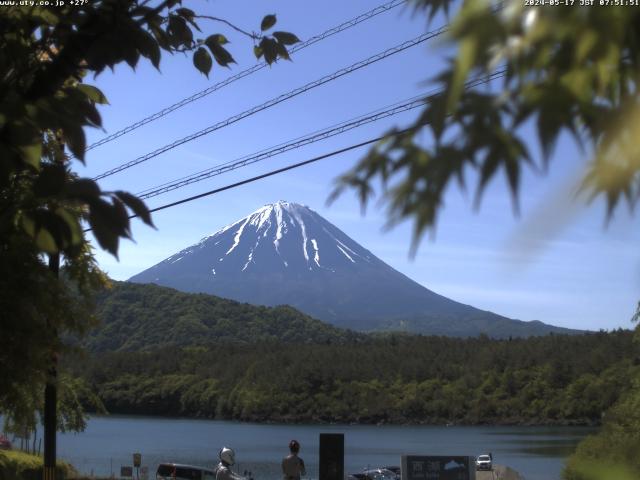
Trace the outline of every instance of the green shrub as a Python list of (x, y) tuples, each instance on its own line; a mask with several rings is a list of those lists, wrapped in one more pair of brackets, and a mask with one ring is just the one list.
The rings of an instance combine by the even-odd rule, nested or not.
[[(18, 451), (4, 451), (0, 450), (0, 480), (41, 480), (43, 477), (43, 461), (42, 457)], [(56, 467), (56, 478), (60, 480), (77, 477), (78, 475), (74, 468), (70, 465), (64, 462), (58, 461)]]

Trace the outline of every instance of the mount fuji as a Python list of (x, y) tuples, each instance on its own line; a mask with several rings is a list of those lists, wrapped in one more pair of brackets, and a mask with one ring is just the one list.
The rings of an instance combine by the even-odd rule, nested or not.
[(288, 304), (309, 315), (337, 326), (363, 331), (384, 330), (399, 330), (416, 333), (456, 336), (474, 336), (484, 332), (493, 337), (523, 336), (577, 332), (536, 321), (526, 322), (514, 320), (448, 299), (426, 288), (392, 268), (311, 209), (296, 203), (280, 201), (262, 207), (249, 215), (173, 255), (154, 266), (132, 277), (129, 282), (152, 283), (187, 292), (207, 293), (247, 303), (272, 306)]

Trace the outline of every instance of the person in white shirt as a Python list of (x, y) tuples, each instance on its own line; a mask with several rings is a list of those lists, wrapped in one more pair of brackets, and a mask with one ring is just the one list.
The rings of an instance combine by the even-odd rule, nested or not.
[(223, 447), (219, 452), (219, 459), (220, 461), (216, 468), (216, 480), (246, 480), (245, 477), (235, 474), (231, 469), (235, 462), (235, 453), (233, 449), (227, 447)]

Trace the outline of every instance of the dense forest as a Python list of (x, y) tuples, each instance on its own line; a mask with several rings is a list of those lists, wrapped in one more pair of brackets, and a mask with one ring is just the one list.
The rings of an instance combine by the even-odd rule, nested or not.
[(468, 339), (393, 335), (347, 343), (308, 344), (268, 342), (258, 344), (222, 343), (182, 348), (172, 346), (141, 352), (115, 352), (94, 354), (81, 361), (68, 360), (67, 369), (91, 383), (109, 412), (185, 416), (253, 421), (318, 422), (362, 422), (574, 424), (599, 424), (603, 414), (629, 387), (629, 378), (635, 377), (640, 369), (640, 359), (634, 348), (631, 331), (616, 331), (575, 336), (555, 335), (525, 339), (493, 340), (485, 336)]
[(269, 307), (255, 306), (204, 294), (183, 293), (176, 290), (155, 285), (136, 284), (125, 282), (113, 282), (113, 288), (101, 292), (96, 299), (96, 315), (101, 324), (84, 339), (84, 346), (94, 352), (127, 350), (132, 351), (199, 345), (208, 345), (214, 342), (254, 343), (274, 340), (286, 342), (311, 343), (354, 342), (365, 335), (337, 328), (310, 317), (289, 306)]
[[(640, 370), (632, 368), (626, 380), (628, 387), (623, 390), (618, 400), (603, 415), (602, 427), (598, 433), (590, 436), (580, 443), (575, 453), (568, 459), (563, 475), (564, 480), (591, 480), (595, 479), (618, 480), (637, 480), (640, 476)], [(640, 325), (635, 328), (635, 355), (640, 354)], [(640, 304), (636, 317), (640, 314)]]
[(287, 306), (273, 308), (252, 306), (207, 295), (187, 294), (157, 286), (114, 282), (114, 287), (97, 298), (97, 313), (102, 325), (83, 340), (90, 353), (65, 358), (63, 369), (79, 380), (86, 381), (111, 413), (121, 413), (280, 422), (441, 423), (474, 424), (560, 424), (603, 425), (599, 433), (583, 441), (566, 465), (565, 480), (601, 478), (636, 479), (640, 473), (640, 351), (631, 331), (621, 331), (495, 340), (484, 335), (468, 339), (383, 333), (366, 335), (329, 326)]
[(609, 479), (614, 480), (637, 480), (640, 476), (640, 376), (636, 369), (635, 376), (628, 379), (630, 386), (621, 396), (619, 400), (605, 413), (602, 429), (598, 434), (590, 436), (580, 443), (575, 453), (569, 458), (564, 473), (565, 480)]

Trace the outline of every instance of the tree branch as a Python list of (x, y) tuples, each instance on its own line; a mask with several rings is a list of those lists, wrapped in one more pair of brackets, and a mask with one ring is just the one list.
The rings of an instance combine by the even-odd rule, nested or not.
[(216, 17), (204, 15), (197, 15), (193, 18), (199, 18), (206, 19), (223, 23), (227, 25), (238, 32), (243, 34), (254, 40), (260, 39), (260, 35), (254, 33), (250, 33), (236, 26), (230, 22), (224, 19)]
[(143, 26), (149, 22), (153, 16), (159, 14), (163, 10), (170, 4), (171, 0), (165, 0), (156, 7), (151, 11), (146, 14), (136, 22), (139, 26)]

